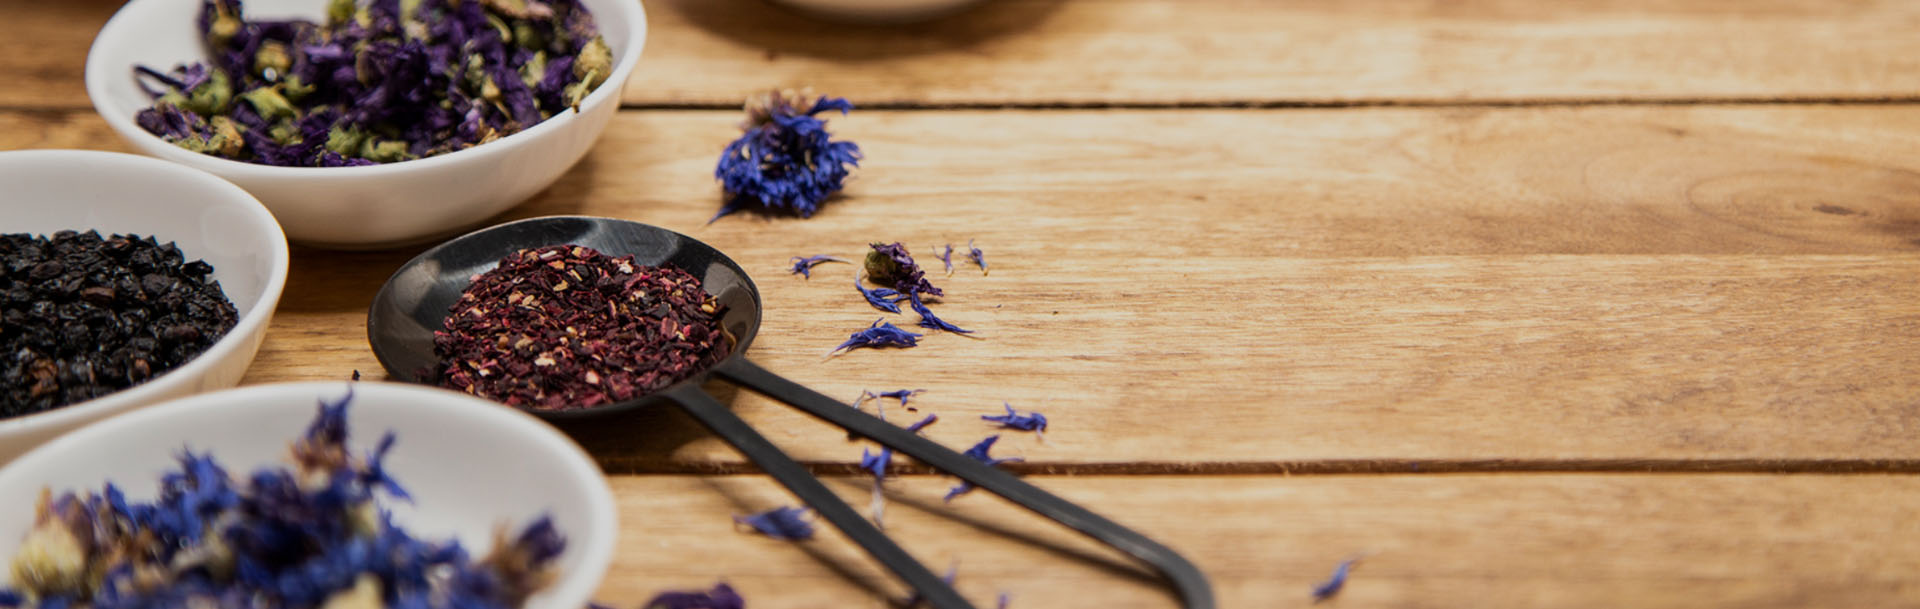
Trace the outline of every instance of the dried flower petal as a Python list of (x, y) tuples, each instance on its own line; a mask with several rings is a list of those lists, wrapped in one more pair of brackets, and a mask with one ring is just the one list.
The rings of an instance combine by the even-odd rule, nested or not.
[(869, 304), (879, 310), (892, 313), (901, 313), (897, 303), (908, 298), (889, 288), (877, 288), (869, 290), (863, 286), (860, 278), (856, 277), (855, 286)]
[(709, 222), (738, 211), (752, 209), (765, 213), (811, 217), (828, 197), (841, 190), (852, 166), (856, 168), (862, 156), (856, 143), (832, 140), (818, 114), (832, 110), (848, 113), (853, 105), (843, 98), (818, 97), (809, 105), (800, 93), (774, 92), (749, 99), (746, 105), (748, 116), (743, 135), (724, 148), (715, 171), (726, 195), (723, 207)]
[(641, 605), (641, 609), (745, 609), (744, 600), (725, 582), (716, 584), (712, 590), (704, 592), (672, 591), (659, 593), (647, 602)]
[(1351, 568), (1359, 559), (1355, 558), (1340, 562), (1329, 578), (1325, 581), (1315, 585), (1312, 591), (1312, 595), (1316, 603), (1330, 598), (1338, 593), (1344, 586), (1348, 578)]
[(902, 407), (907, 406), (910, 396), (927, 391), (924, 389), (902, 389), (893, 391), (878, 393), (875, 397), (884, 397), (897, 399)]
[[(964, 455), (989, 466), (996, 466), (1001, 463), (1022, 461), (1020, 457), (994, 458), (989, 455), (992, 447), (999, 439), (998, 434), (986, 438), (967, 450)], [(973, 484), (963, 480), (957, 485), (951, 488), (944, 498), (945, 501), (950, 501), (955, 497), (969, 492), (975, 488)]]
[(1019, 415), (1009, 404), (1002, 402), (1006, 411), (1006, 415), (981, 415), (982, 420), (1000, 423), (1004, 428), (1010, 428), (1025, 431), (1044, 431), (1047, 427), (1048, 422), (1046, 416), (1034, 410), (1025, 415)]
[(945, 245), (943, 250), (939, 256), (943, 263), (946, 275), (951, 276), (953, 272), (954, 268), (951, 258), (954, 251), (953, 245), (949, 243)]
[(966, 256), (968, 260), (974, 262), (983, 271), (983, 275), (988, 273), (988, 267), (984, 260), (984, 254), (982, 250), (973, 246), (973, 241), (971, 238), (968, 243), (969, 250)]
[(747, 525), (756, 531), (771, 538), (783, 540), (801, 540), (810, 539), (814, 533), (813, 525), (805, 518), (811, 509), (783, 506), (751, 515), (734, 517), (735, 523)]
[(878, 319), (869, 328), (852, 334), (849, 339), (830, 352), (829, 356), (847, 350), (865, 347), (870, 348), (892, 347), (907, 348), (918, 345), (916, 339), (924, 335), (908, 332)]
[(850, 263), (849, 261), (841, 258), (825, 255), (817, 255), (806, 257), (793, 257), (791, 260), (793, 264), (792, 269), (792, 274), (800, 274), (804, 277), (810, 279), (810, 273), (813, 267), (828, 262), (833, 262)]
[(961, 334), (972, 334), (971, 330), (964, 329), (944, 321), (933, 314), (917, 295), (912, 295), (910, 299), (910, 305), (921, 317), (918, 326)]

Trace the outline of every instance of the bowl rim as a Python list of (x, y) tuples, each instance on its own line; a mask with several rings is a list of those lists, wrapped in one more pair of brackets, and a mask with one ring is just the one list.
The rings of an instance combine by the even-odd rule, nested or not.
[(87, 400), (31, 414), (0, 419), (0, 437), (35, 434), (78, 424), (151, 401), (154, 395), (205, 375), (210, 369), (262, 333), (277, 308), (289, 275), (290, 249), (284, 232), (267, 207), (242, 188), (203, 170), (150, 157), (116, 152), (73, 150), (0, 151), (0, 165), (38, 160), (85, 166), (111, 174), (114, 165), (145, 167), (179, 181), (171, 186), (178, 190), (205, 193), (204, 199), (248, 213), (249, 219), (269, 229), (270, 270), (255, 305), (236, 320), (235, 326), (206, 349), (183, 364), (136, 385)]
[[(228, 414), (262, 410), (257, 405), (275, 397), (307, 396), (317, 401), (351, 390), (357, 403), (372, 396), (382, 401), (382, 409), (409, 408), (440, 412), (434, 414), (486, 420), (512, 429), (557, 462), (561, 468), (585, 481), (587, 522), (585, 531), (562, 531), (568, 541), (567, 551), (581, 551), (577, 568), (562, 574), (543, 591), (570, 606), (585, 606), (610, 570), (619, 532), (618, 511), (607, 477), (586, 451), (557, 428), (533, 416), (511, 408), (452, 391), (416, 385), (377, 381), (307, 381), (251, 385), (177, 398), (149, 408), (93, 422), (36, 447), (0, 468), (0, 477), (18, 476), (42, 469), (71, 452), (127, 433), (138, 434), (150, 423), (200, 411)], [(251, 471), (260, 464), (249, 464), (234, 471)], [(79, 484), (98, 484), (103, 481), (84, 481)], [(363, 431), (357, 436), (364, 439), (370, 436)]]
[[(192, 164), (240, 180), (301, 177), (361, 179), (410, 171), (430, 170), (455, 163), (480, 162), (488, 158), (497, 163), (520, 143), (563, 130), (606, 103), (619, 104), (627, 81), (638, 62), (646, 42), (647, 22), (642, 0), (625, 0), (613, 3), (630, 41), (615, 62), (613, 73), (581, 102), (577, 110), (561, 113), (495, 141), (439, 155), (376, 165), (337, 167), (275, 166), (250, 163), (189, 151), (145, 131), (136, 124), (133, 115), (119, 112), (108, 103), (109, 80), (116, 72), (130, 78), (133, 66), (106, 66), (101, 47), (111, 41), (139, 38), (138, 33), (151, 25), (136, 21), (130, 14), (145, 5), (174, 0), (129, 0), (100, 28), (89, 48), (83, 76), (92, 107), (115, 131), (150, 154), (176, 162)], [(598, 28), (604, 33), (608, 21), (599, 13), (593, 14)], [(324, 0), (313, 0), (318, 8)]]

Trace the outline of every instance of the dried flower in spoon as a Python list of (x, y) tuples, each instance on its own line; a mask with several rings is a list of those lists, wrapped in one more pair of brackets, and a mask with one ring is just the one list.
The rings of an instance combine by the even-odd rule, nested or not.
[(726, 197), (722, 208), (709, 222), (738, 211), (751, 209), (765, 213), (811, 217), (828, 197), (842, 189), (843, 183), (862, 156), (856, 143), (832, 140), (818, 114), (832, 110), (848, 113), (854, 106), (844, 98), (811, 97), (807, 92), (775, 91), (749, 98), (745, 106), (748, 118), (742, 126), (744, 133), (724, 149), (714, 174), (720, 180)]

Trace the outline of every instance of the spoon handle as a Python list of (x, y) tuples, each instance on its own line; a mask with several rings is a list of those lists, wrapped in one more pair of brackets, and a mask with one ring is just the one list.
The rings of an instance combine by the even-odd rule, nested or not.
[(714, 372), (751, 390), (786, 403), (819, 418), (898, 450), (928, 465), (972, 483), (1122, 551), (1154, 567), (1175, 587), (1186, 609), (1214, 609), (1215, 601), (1209, 580), (1195, 565), (1174, 551), (1145, 536), (1017, 478), (1008, 472), (980, 463), (960, 453), (772, 373), (743, 358), (732, 358), (716, 368)]
[(878, 562), (890, 569), (936, 609), (976, 609), (951, 587), (836, 495), (805, 469), (727, 408), (693, 384), (666, 394), (703, 425), (729, 443), (874, 557)]

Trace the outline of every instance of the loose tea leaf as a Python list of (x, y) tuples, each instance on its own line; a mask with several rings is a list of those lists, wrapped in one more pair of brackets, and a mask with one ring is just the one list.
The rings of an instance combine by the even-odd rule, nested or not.
[(80, 402), (139, 384), (189, 362), (224, 336), (237, 323), (237, 310), (211, 275), (213, 268), (202, 260), (188, 261), (174, 244), (161, 245), (150, 236), (116, 235), (104, 239), (96, 232), (61, 231), (49, 238), (25, 234), (0, 235), (0, 386), (0, 417), (22, 416)]
[(517, 406), (541, 410), (574, 409), (635, 399), (694, 375), (725, 357), (733, 346), (718, 324), (725, 311), (702, 287), (698, 278), (671, 266), (654, 267), (636, 264), (631, 256), (615, 258), (579, 245), (559, 245), (521, 251), (503, 258), (497, 267), (478, 276), (449, 311), (444, 330), (435, 333), (435, 352), (442, 366), (429, 375), (440, 385)]
[(142, 129), (189, 150), (259, 165), (330, 167), (379, 164), (432, 156), (480, 145), (526, 129), (578, 105), (613, 73), (613, 57), (587, 8), (576, 0), (330, 0), (327, 21), (245, 19), (240, 0), (203, 0), (197, 23), (211, 61), (178, 66), (165, 73), (143, 66), (133, 68), (138, 83), (154, 100), (135, 117)]
[(714, 172), (726, 195), (722, 208), (709, 222), (739, 211), (751, 209), (766, 213), (811, 217), (828, 197), (840, 191), (852, 167), (857, 167), (862, 155), (856, 143), (832, 141), (823, 121), (815, 115), (835, 109), (846, 115), (854, 106), (844, 98), (819, 97), (808, 101), (806, 92), (774, 91), (749, 98), (744, 106), (748, 117), (741, 127), (745, 133), (725, 147)]

